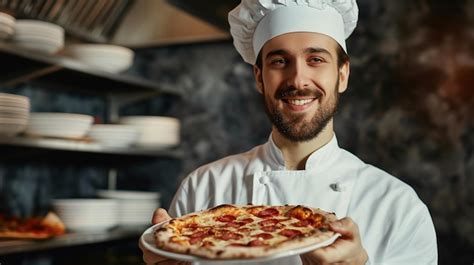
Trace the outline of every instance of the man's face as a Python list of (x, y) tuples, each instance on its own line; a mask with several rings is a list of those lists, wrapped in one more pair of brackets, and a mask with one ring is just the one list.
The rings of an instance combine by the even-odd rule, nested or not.
[(262, 58), (262, 69), (254, 67), (258, 88), (264, 98), (267, 114), (279, 133), (289, 140), (294, 141), (307, 141), (316, 137), (332, 118), (337, 108), (339, 95), (346, 89), (349, 70), (349, 66), (347, 62), (339, 69), (337, 65), (337, 52), (338, 44), (331, 38), (322, 34), (297, 32), (299, 33), (290, 33), (278, 36), (268, 41), (261, 50)]

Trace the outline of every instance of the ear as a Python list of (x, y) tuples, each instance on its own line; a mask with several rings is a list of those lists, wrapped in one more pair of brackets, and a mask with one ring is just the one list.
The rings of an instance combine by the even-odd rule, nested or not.
[(255, 65), (253, 67), (254, 76), (256, 81), (256, 88), (258, 92), (262, 94), (263, 92), (263, 83), (262, 72), (260, 68)]
[(350, 72), (350, 63), (351, 62), (347, 61), (339, 68), (339, 85), (338, 92), (341, 93), (342, 93), (347, 89)]

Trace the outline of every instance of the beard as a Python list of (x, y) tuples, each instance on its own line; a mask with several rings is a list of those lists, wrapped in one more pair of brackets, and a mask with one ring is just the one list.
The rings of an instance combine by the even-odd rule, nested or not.
[[(321, 104), (318, 110), (316, 110), (309, 122), (305, 121), (305, 114), (292, 114), (286, 115), (273, 104), (271, 100), (267, 100), (263, 92), (262, 94), (267, 115), (272, 123), (282, 135), (290, 141), (299, 142), (308, 141), (318, 136), (335, 114), (339, 103), (339, 94), (338, 92), (339, 80), (338, 76), (333, 95), (329, 100), (323, 104)], [(287, 96), (313, 96), (316, 100), (320, 100), (322, 96), (322, 92), (316, 89), (297, 89), (293, 87), (284, 86), (279, 88), (276, 92), (274, 97), (277, 101)]]

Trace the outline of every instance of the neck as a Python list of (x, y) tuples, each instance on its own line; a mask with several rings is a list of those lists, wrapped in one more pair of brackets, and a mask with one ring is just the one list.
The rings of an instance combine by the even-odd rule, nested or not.
[(285, 163), (285, 167), (289, 170), (301, 170), (305, 169), (306, 162), (308, 158), (312, 153), (328, 143), (332, 138), (334, 133), (333, 130), (333, 121), (331, 120), (323, 130), (314, 138), (308, 141), (302, 142), (296, 142), (289, 140), (280, 134), (274, 126), (272, 129), (272, 138), (275, 143), (282, 152)]

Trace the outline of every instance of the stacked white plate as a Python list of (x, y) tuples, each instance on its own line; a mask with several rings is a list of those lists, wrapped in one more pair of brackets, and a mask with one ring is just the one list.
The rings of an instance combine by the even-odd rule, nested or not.
[(98, 190), (98, 196), (104, 198), (116, 199), (119, 203), (118, 217), (119, 221), (119, 225), (128, 226), (142, 226), (151, 225), (151, 219), (155, 210), (160, 207), (159, 198), (160, 200), (160, 193), (156, 192), (133, 191), (119, 190)]
[(103, 146), (117, 148), (123, 148), (128, 147), (134, 144), (138, 137), (138, 131), (135, 127), (127, 125), (103, 124), (92, 125), (92, 126), (88, 133), (89, 137), (94, 141), (98, 143)]
[(65, 49), (64, 54), (79, 61), (104, 71), (114, 73), (119, 73), (125, 71), (133, 64), (134, 56), (134, 52), (127, 48), (121, 46), (98, 44), (75, 44), (73, 45), (68, 45)]
[(29, 135), (47, 137), (70, 138), (78, 139), (84, 137), (89, 130), (93, 122), (93, 117), (88, 115), (65, 113), (49, 113), (46, 112), (42, 113), (31, 113), (25, 133)]
[(28, 121), (30, 106), (29, 98), (24, 96), (16, 95), (12, 94), (0, 93), (0, 135), (12, 137), (22, 132), (26, 128)]
[(156, 116), (127, 116), (120, 119), (120, 124), (134, 125), (139, 131), (139, 137), (136, 143), (137, 146), (148, 148), (165, 148), (175, 146), (180, 143), (180, 123), (178, 119), (170, 117)]
[(15, 31), (12, 39), (13, 45), (26, 49), (48, 54), (55, 54), (64, 47), (65, 32), (63, 28), (55, 24), (37, 20), (17, 20), (15, 24)]
[(118, 201), (111, 199), (57, 199), (52, 202), (53, 208), (63, 222), (68, 230), (75, 231), (106, 230), (118, 225)]
[(10, 38), (13, 34), (14, 32), (15, 18), (10, 15), (3, 12), (0, 12), (0, 41), (3, 40)]

